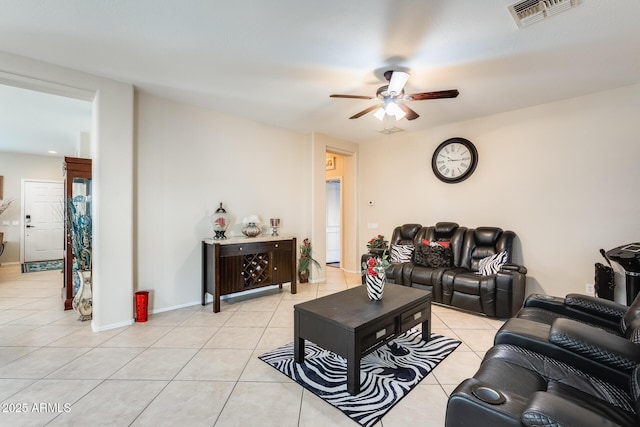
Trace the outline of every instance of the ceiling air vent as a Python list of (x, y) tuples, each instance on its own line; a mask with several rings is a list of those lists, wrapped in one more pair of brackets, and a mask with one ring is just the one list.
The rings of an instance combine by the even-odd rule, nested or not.
[(527, 26), (564, 11), (576, 5), (576, 0), (524, 0), (507, 7), (519, 27), (521, 28)]
[(399, 128), (394, 126), (394, 127), (382, 129), (383, 130), (377, 131), (379, 132), (386, 135), (403, 131), (403, 129)]

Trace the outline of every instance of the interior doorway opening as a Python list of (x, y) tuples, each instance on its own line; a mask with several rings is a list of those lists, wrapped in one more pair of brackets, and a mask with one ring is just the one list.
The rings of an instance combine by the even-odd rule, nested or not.
[(331, 178), (326, 180), (326, 265), (330, 267), (335, 267), (339, 268), (341, 266), (342, 246), (342, 183), (341, 178)]

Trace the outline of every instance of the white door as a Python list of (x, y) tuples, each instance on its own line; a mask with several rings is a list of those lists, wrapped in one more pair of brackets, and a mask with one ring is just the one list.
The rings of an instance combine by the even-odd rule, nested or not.
[(64, 190), (62, 182), (24, 180), (23, 192), (24, 207), (23, 216), (23, 236), (24, 262), (55, 260), (63, 259), (64, 237)]
[(331, 263), (340, 262), (341, 250), (341, 184), (340, 180), (330, 180), (326, 182), (326, 262)]

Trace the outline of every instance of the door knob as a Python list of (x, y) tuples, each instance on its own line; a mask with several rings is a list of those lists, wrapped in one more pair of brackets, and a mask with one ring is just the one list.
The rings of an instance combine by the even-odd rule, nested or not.
[(31, 225), (26, 225), (27, 228), (35, 228), (35, 226)]

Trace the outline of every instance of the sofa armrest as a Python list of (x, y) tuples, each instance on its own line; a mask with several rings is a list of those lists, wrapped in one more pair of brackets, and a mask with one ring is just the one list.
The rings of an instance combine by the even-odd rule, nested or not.
[(518, 272), (524, 274), (528, 273), (527, 272), (527, 268), (523, 266), (518, 264), (512, 263), (506, 263), (501, 266), (501, 270), (505, 271), (509, 271)]
[(634, 343), (627, 339), (570, 319), (560, 318), (554, 321), (549, 332), (549, 342), (601, 364), (625, 371), (632, 371), (640, 362), (640, 345)]
[(614, 420), (605, 417), (598, 413), (567, 400), (559, 396), (550, 393), (538, 391), (534, 393), (531, 400), (522, 414), (521, 419), (525, 426), (552, 426), (563, 427), (578, 426), (585, 427), (610, 425), (625, 426), (632, 426), (637, 425), (631, 417), (622, 415)]
[[(482, 427), (509, 426), (521, 425), (520, 418), (523, 410), (526, 406), (527, 400), (510, 390), (499, 390), (491, 384), (486, 383), (475, 378), (469, 378), (462, 381), (449, 396), (446, 412), (445, 427), (456, 427), (465, 426)], [(504, 402), (495, 403), (483, 401), (473, 392), (480, 388), (486, 388), (498, 391), (499, 395), (505, 397)]]
[(509, 318), (515, 315), (521, 307), (525, 296), (526, 282), (526, 275), (520, 271), (500, 269), (495, 276), (495, 287), (496, 291), (495, 300), (495, 317), (502, 318)]
[(587, 295), (579, 294), (568, 294), (565, 298), (565, 304), (570, 307), (576, 308), (585, 312), (593, 314), (613, 320), (618, 321), (622, 318), (628, 309), (625, 305), (601, 298), (598, 298)]
[(628, 307), (618, 303), (609, 300), (578, 294), (569, 294), (564, 298), (547, 295), (537, 294), (530, 294), (524, 302), (523, 307), (541, 309), (557, 313), (562, 316), (572, 318), (604, 327), (614, 330), (619, 330), (620, 322), (624, 314)]

